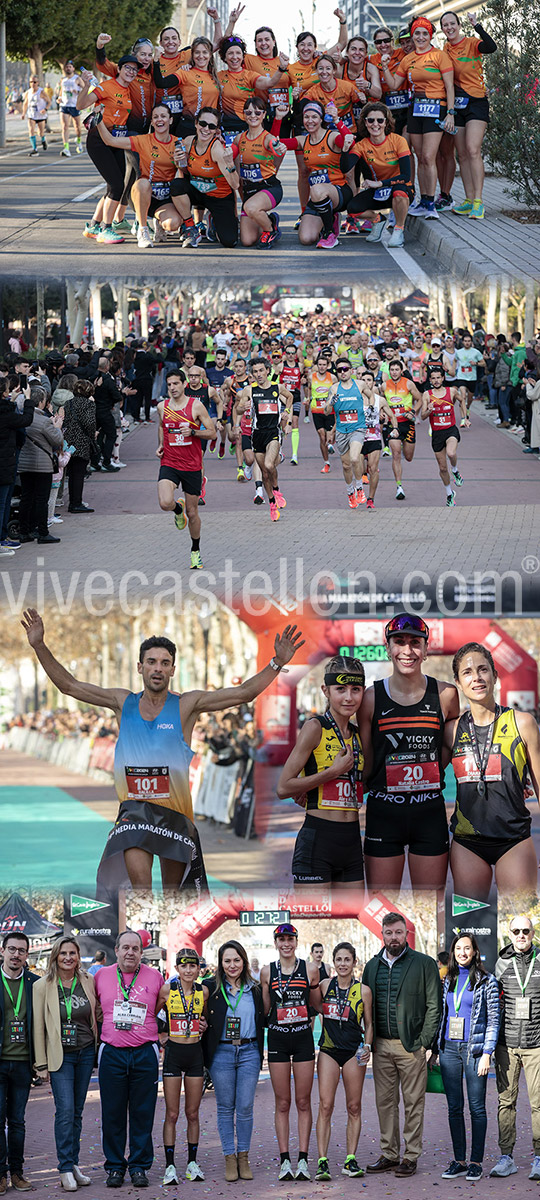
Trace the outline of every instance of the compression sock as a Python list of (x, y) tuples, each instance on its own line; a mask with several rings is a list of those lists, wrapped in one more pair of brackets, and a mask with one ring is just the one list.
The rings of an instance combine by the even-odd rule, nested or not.
[(174, 1157), (175, 1149), (174, 1145), (170, 1146), (164, 1146), (166, 1162), (166, 1166), (174, 1165)]
[(37, 139), (36, 135), (30, 135), (30, 141), (32, 149), (36, 150), (37, 148)]
[(192, 540), (191, 551), (199, 551), (200, 549), (200, 538), (195, 539), (193, 537)]
[[(196, 1161), (198, 1148), (198, 1143), (188, 1143), (188, 1163)], [(192, 547), (197, 549), (198, 549), (198, 545), (197, 547)]]
[(296, 428), (291, 431), (291, 441), (292, 454), (295, 458), (298, 456), (299, 442), (299, 429)]
[(328, 196), (323, 200), (310, 202), (311, 206), (315, 211), (316, 215), (321, 219), (323, 227), (323, 233), (326, 237), (332, 231), (334, 215), (332, 202)]

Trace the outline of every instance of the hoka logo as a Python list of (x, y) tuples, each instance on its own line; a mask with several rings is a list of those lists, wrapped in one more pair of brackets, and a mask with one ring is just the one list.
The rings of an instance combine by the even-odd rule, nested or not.
[(161, 723), (157, 725), (157, 729), (166, 729), (170, 730), (174, 729), (174, 725), (171, 723)]

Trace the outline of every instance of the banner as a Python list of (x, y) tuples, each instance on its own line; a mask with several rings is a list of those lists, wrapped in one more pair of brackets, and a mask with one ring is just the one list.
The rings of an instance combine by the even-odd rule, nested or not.
[(95, 887), (73, 885), (64, 892), (64, 934), (76, 937), (80, 946), (83, 965), (88, 968), (97, 950), (104, 950), (107, 957), (106, 966), (115, 962), (115, 943), (118, 933), (118, 896), (106, 903), (96, 899)]

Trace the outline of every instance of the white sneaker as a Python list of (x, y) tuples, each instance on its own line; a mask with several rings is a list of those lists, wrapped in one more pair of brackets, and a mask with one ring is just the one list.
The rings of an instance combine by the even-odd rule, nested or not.
[(178, 1185), (179, 1182), (175, 1166), (174, 1164), (171, 1164), (166, 1168), (162, 1183), (165, 1185), (169, 1185), (173, 1184)]
[(69, 147), (70, 146), (67, 146), (63, 148), (61, 152), (61, 156), (66, 157), (71, 157), (71, 153)]
[(205, 1177), (199, 1165), (196, 1161), (191, 1161), (186, 1168), (185, 1178), (190, 1181), (194, 1181), (199, 1180), (204, 1181)]
[(154, 245), (165, 243), (167, 240), (167, 234), (160, 222), (156, 218), (155, 225), (154, 240), (153, 238)]
[(149, 230), (147, 226), (140, 227), (137, 233), (137, 244), (139, 248), (147, 249), (152, 248), (153, 244), (152, 238)]
[(327, 449), (328, 447), (328, 453), (331, 454), (335, 454), (335, 447), (333, 443), (329, 443)]
[(278, 1181), (292, 1181), (295, 1177), (290, 1159), (285, 1159), (281, 1164), (278, 1176)]
[(78, 1166), (73, 1166), (73, 1175), (76, 1181), (79, 1186), (89, 1186), (92, 1182), (91, 1177), (86, 1175), (81, 1172)]
[(490, 1172), (490, 1177), (507, 1177), (517, 1172), (518, 1168), (517, 1168), (511, 1155), (502, 1155)]
[(57, 515), (55, 514), (48, 523), (49, 525), (59, 523), (63, 523), (63, 519)]
[(116, 458), (112, 458), (111, 460), (113, 464), (114, 465), (120, 468), (124, 468), (128, 465), (124, 462), (123, 462)]
[(10, 556), (15, 555), (15, 550), (9, 547), (0, 546), (0, 556)]
[(536, 1155), (533, 1160), (531, 1167), (531, 1171), (529, 1175), (529, 1180), (540, 1180), (540, 1156)]
[(132, 224), (131, 229), (131, 234), (136, 237), (138, 233), (139, 227), (139, 223), (137, 219), (135, 219)]
[(72, 1172), (61, 1172), (60, 1177), (61, 1185), (64, 1190), (72, 1191), (72, 1192), (77, 1190), (77, 1183), (74, 1176)]
[(251, 481), (253, 476), (253, 467), (245, 463), (244, 468), (244, 472), (246, 480)]
[(308, 1168), (307, 1159), (299, 1158), (297, 1169), (295, 1175), (295, 1179), (301, 1181), (309, 1181), (311, 1178)]

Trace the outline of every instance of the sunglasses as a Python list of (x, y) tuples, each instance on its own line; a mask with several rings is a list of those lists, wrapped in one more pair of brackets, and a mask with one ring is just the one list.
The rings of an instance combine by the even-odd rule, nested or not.
[(365, 120), (366, 124), (371, 124), (384, 125), (386, 118), (378, 118), (366, 117)]
[(346, 373), (351, 370), (350, 364), (349, 366), (340, 366), (336, 368), (336, 373)]
[(374, 41), (374, 45), (377, 46), (388, 44), (391, 44), (392, 40), (391, 38), (385, 38), (383, 39), (379, 39)]
[(199, 127), (209, 129), (211, 130), (219, 128), (218, 127), (217, 123), (210, 123), (200, 118), (197, 123), (198, 123)]
[(510, 934), (515, 936), (522, 935), (526, 936), (533, 933), (532, 928), (526, 927), (528, 928), (514, 928), (510, 930)]
[(429, 635), (429, 629), (425, 621), (420, 617), (416, 615), (403, 613), (396, 616), (389, 621), (385, 628), (385, 637), (387, 640), (390, 635), (402, 632), (410, 632), (415, 633), (427, 639)]
[(286, 923), (278, 925), (274, 931), (274, 937), (281, 936), (291, 936), (298, 937), (298, 931), (292, 924)]

